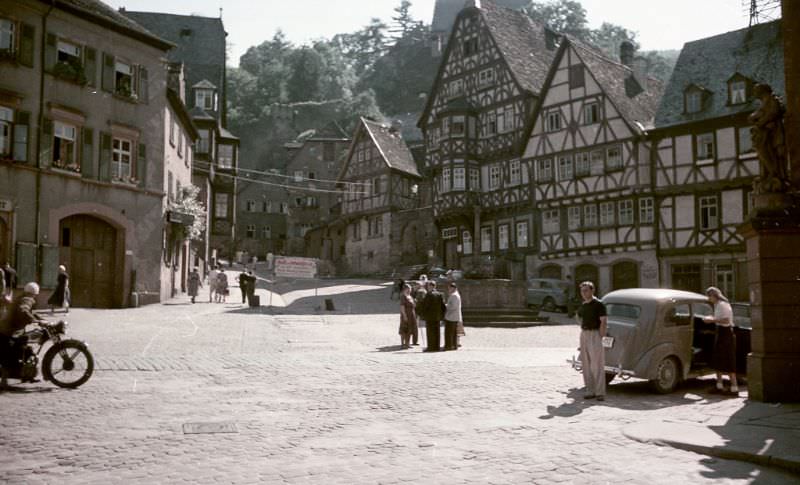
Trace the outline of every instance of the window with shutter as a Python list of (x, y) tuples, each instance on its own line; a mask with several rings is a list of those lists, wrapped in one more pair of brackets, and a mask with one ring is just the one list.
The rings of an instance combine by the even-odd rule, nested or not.
[(85, 47), (84, 75), (88, 86), (96, 87), (97, 69), (97, 54), (95, 49), (89, 47)]
[(112, 136), (108, 133), (100, 133), (100, 146), (99, 173), (99, 178), (102, 180), (107, 181), (111, 180), (112, 147)]
[(33, 67), (34, 63), (35, 28), (31, 25), (22, 23), (21, 26), (21, 35), (19, 45), (18, 59), (19, 63), (27, 67)]
[(135, 166), (136, 166), (136, 172), (139, 186), (145, 189), (147, 180), (147, 164), (146, 145), (141, 142), (138, 146), (138, 155)]
[(83, 127), (82, 132), (81, 168), (81, 172), (84, 178), (94, 178), (94, 174), (93, 143), (93, 131), (91, 128)]
[(16, 120), (13, 129), (13, 160), (20, 162), (27, 162), (29, 159), (28, 155), (29, 151), (30, 112), (18, 111), (16, 113)]
[(115, 60), (114, 56), (104, 52), (103, 57), (101, 88), (105, 91), (110, 92), (114, 92)]

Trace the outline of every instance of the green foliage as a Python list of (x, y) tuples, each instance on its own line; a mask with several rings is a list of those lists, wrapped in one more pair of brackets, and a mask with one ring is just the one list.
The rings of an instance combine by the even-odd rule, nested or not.
[(587, 39), (590, 34), (590, 30), (587, 25), (586, 11), (579, 1), (571, 0), (553, 0), (546, 2), (532, 1), (524, 10), (532, 19), (542, 24), (546, 25), (557, 32), (571, 35), (582, 40)]

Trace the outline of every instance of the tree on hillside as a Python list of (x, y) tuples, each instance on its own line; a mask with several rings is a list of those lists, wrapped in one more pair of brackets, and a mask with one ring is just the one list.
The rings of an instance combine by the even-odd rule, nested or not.
[(402, 0), (399, 6), (394, 9), (395, 14), (392, 18), (392, 24), (388, 31), (392, 36), (393, 39), (398, 40), (407, 36), (411, 33), (417, 31), (419, 26), (423, 25), (423, 22), (415, 20), (410, 13), (410, 7), (412, 6), (412, 2), (408, 0)]
[(323, 63), (322, 56), (315, 50), (307, 47), (303, 47), (295, 51), (289, 56), (289, 64), (291, 73), (286, 87), (289, 102), (296, 102), (314, 100), (320, 100), (320, 76), (323, 69)]
[(529, 5), (523, 11), (534, 20), (549, 27), (557, 32), (571, 35), (579, 39), (584, 40), (588, 38), (590, 31), (587, 25), (587, 19), (585, 10), (579, 1), (571, 0), (552, 0), (548, 2), (531, 1)]
[(332, 43), (339, 48), (353, 69), (356, 75), (360, 77), (362, 74), (372, 67), (375, 61), (383, 55), (387, 47), (387, 25), (378, 18), (372, 18), (370, 23), (357, 32), (349, 34), (338, 34), (332, 39)]

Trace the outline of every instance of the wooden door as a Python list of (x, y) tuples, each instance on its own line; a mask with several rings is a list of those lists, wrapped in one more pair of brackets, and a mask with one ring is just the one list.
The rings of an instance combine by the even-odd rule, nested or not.
[(86, 215), (77, 215), (63, 219), (60, 224), (60, 254), (70, 276), (70, 285), (73, 307), (110, 308), (114, 306), (115, 296), (119, 296), (116, 300), (121, 302), (121, 298), (116, 287), (116, 268), (119, 267), (116, 240), (117, 232), (111, 225), (97, 218)]
[(8, 225), (4, 219), (0, 215), (0, 267), (2, 267), (3, 263), (7, 262), (11, 263), (10, 258), (11, 254), (10, 247), (10, 231)]
[(446, 269), (455, 269), (459, 268), (458, 253), (457, 251), (458, 241), (457, 239), (446, 239), (445, 242), (445, 254), (444, 263)]
[(613, 290), (629, 288), (635, 288), (639, 287), (638, 267), (636, 263), (632, 262), (620, 262), (612, 266), (612, 278)]
[(583, 282), (588, 281), (592, 282), (595, 287), (595, 294), (600, 296), (599, 279), (599, 271), (596, 265), (585, 264), (584, 265), (580, 265), (575, 268), (575, 280), (578, 285)]

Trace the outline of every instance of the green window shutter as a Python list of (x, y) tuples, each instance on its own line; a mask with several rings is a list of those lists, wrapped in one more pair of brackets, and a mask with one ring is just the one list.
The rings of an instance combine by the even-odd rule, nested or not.
[(52, 70), (55, 65), (57, 61), (57, 36), (51, 33), (47, 33), (46, 37), (45, 54), (45, 64), (44, 69), (47, 71)]
[(92, 128), (82, 127), (82, 140), (81, 163), (81, 173), (84, 178), (94, 178), (93, 141), (93, 132)]
[(114, 56), (103, 52), (102, 79), (102, 87), (103, 91), (114, 92), (115, 60)]
[(30, 160), (28, 156), (29, 150), (30, 118), (30, 113), (25, 111), (17, 111), (16, 116), (13, 133), (13, 160), (20, 162), (26, 162)]
[(110, 133), (100, 132), (100, 146), (99, 173), (99, 179), (105, 181), (110, 181), (111, 177), (111, 162), (112, 154), (111, 150), (112, 144), (112, 139)]
[(148, 103), (149, 95), (149, 89), (148, 72), (146, 68), (139, 66), (139, 85), (138, 94), (139, 102), (146, 104)]
[(85, 54), (84, 73), (86, 77), (87, 84), (92, 87), (96, 87), (97, 55), (97, 51), (90, 47), (85, 47)]
[(40, 143), (40, 163), (41, 167), (49, 167), (52, 162), (53, 128), (53, 121), (44, 117), (42, 128), (42, 133)]
[(139, 187), (146, 188), (147, 167), (146, 150), (146, 144), (140, 143), (138, 147), (138, 156), (136, 164), (136, 176), (139, 181)]
[(19, 47), (18, 60), (20, 64), (29, 67), (33, 67), (34, 63), (35, 39), (35, 28), (31, 25), (23, 23), (21, 26), (21, 33)]

